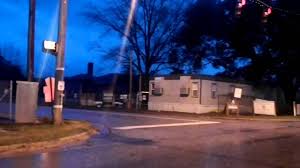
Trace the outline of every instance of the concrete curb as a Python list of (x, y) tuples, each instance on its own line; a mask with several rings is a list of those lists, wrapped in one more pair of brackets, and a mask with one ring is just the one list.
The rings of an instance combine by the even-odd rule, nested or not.
[(64, 137), (58, 139), (47, 141), (36, 142), (30, 143), (25, 143), (10, 145), (4, 146), (0, 146), (0, 158), (8, 155), (26, 152), (31, 152), (53, 148), (60, 147), (64, 145), (68, 145), (85, 141), (91, 137), (93, 135), (94, 135), (99, 132), (94, 128), (92, 128), (86, 132), (70, 136)]
[[(139, 112), (135, 113), (131, 112), (109, 111), (105, 111), (88, 109), (84, 109), (68, 108), (70, 110), (86, 110), (83, 112), (88, 113), (104, 113), (122, 115), (142, 115), (146, 114), (146, 115), (159, 117), (159, 115), (168, 115), (168, 117), (177, 117), (179, 120), (181, 116), (196, 117), (191, 119), (196, 119), (198, 118), (211, 120), (212, 119), (234, 120), (254, 121), (260, 121), (279, 122), (300, 122), (300, 118), (291, 119), (275, 118), (260, 118), (259, 116), (255, 116), (251, 118), (249, 116), (248, 118), (236, 117), (238, 118), (225, 116), (224, 117), (220, 116), (215, 116), (205, 115), (196, 113), (192, 113), (172, 112), (167, 112), (147, 111)], [(170, 115), (174, 114), (173, 115), (173, 116)]]
[(211, 119), (216, 119), (231, 120), (237, 120), (252, 121), (260, 121), (275, 122), (300, 122), (300, 119), (287, 119), (277, 118), (279, 119), (273, 118), (249, 118), (235, 117), (237, 118), (233, 117), (208, 117)]

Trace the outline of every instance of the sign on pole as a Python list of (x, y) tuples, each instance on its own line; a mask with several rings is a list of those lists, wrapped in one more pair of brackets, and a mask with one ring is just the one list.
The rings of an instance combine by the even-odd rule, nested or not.
[(64, 91), (65, 89), (65, 82), (63, 81), (58, 81), (58, 90), (60, 91)]
[(234, 93), (234, 98), (239, 98), (239, 100), (242, 96), (242, 88), (235, 88)]
[(45, 101), (46, 103), (50, 103), (54, 101), (54, 94), (55, 86), (54, 88), (55, 84), (55, 78), (51, 77), (49, 77), (45, 79), (46, 86), (43, 87), (43, 92), (45, 97)]

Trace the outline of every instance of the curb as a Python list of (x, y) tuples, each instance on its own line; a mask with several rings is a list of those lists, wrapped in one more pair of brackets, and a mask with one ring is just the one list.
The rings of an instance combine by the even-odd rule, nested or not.
[(175, 115), (171, 117), (178, 117), (178, 119), (180, 119), (181, 115), (192, 117), (196, 117), (195, 119), (198, 117), (200, 118), (211, 119), (216, 119), (231, 120), (235, 120), (254, 121), (259, 121), (278, 122), (300, 122), (300, 118), (291, 119), (273, 118), (259, 118), (259, 116), (256, 116), (252, 118), (248, 117), (249, 118), (236, 117), (238, 118), (233, 117), (229, 117), (225, 116), (224, 117), (220, 116), (215, 116), (205, 115), (196, 113), (192, 113), (174, 112), (162, 112), (150, 111), (152, 112), (147, 111), (135, 113), (131, 112), (127, 112), (111, 111), (106, 111), (87, 109), (83, 109), (69, 108), (67, 109), (74, 110), (85, 110), (85, 113), (95, 113), (99, 112), (100, 113), (104, 113), (117, 114), (117, 115), (121, 114), (132, 115), (141, 115), (145, 114), (151, 116), (157, 116), (161, 114), (164, 115), (169, 115), (173, 113)]
[(11, 145), (4, 146), (0, 146), (0, 158), (4, 156), (18, 153), (29, 152), (33, 152), (39, 150), (43, 150), (53, 148), (60, 147), (64, 145), (68, 145), (73, 143), (77, 143), (85, 141), (91, 137), (91, 136), (96, 134), (99, 132), (94, 128), (92, 128), (86, 132), (70, 136), (64, 137), (59, 138), (54, 140), (37, 142), (29, 143), (23, 143)]
[(240, 118), (236, 117), (238, 118), (230, 117), (210, 117), (208, 118), (215, 119), (231, 120), (238, 120), (253, 121), (260, 121), (275, 122), (300, 122), (300, 120), (298, 119), (283, 119), (277, 118), (279, 119), (273, 118)]

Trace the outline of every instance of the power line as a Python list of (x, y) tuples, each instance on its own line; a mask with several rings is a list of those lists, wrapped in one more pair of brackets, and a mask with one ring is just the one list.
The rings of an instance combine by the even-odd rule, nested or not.
[(273, 6), (266, 3), (261, 0), (249, 0), (252, 1), (254, 3), (255, 3), (261, 6), (261, 7), (272, 8), (273, 10), (281, 12), (287, 14), (300, 16), (300, 12), (291, 11), (284, 9), (276, 7), (273, 7)]

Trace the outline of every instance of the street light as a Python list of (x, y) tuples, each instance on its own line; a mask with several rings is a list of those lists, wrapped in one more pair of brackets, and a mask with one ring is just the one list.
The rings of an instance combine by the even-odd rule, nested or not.
[(56, 54), (57, 50), (57, 43), (53, 41), (49, 41), (45, 40), (44, 42), (43, 40), (43, 50), (44, 52), (48, 52)]

